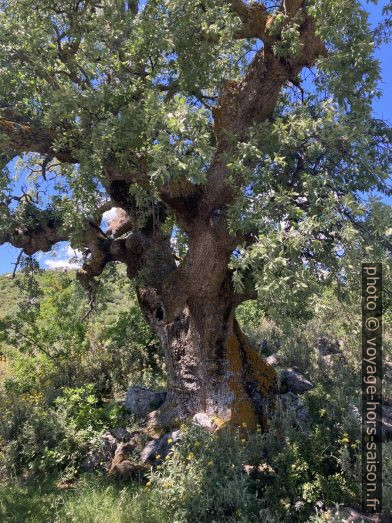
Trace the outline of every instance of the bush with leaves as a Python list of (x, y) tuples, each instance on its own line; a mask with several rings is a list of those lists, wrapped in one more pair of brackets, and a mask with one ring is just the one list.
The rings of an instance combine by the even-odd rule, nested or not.
[(225, 427), (212, 436), (196, 426), (182, 427), (183, 435), (163, 464), (152, 472), (147, 487), (166, 515), (165, 521), (187, 522), (192, 521), (222, 521), (243, 522), (260, 521), (283, 522), (304, 521), (319, 508), (328, 507), (336, 503), (354, 504), (359, 502), (359, 444), (357, 431), (352, 430), (348, 434), (332, 415), (334, 407), (332, 399), (325, 401), (325, 390), (319, 389), (308, 394), (307, 403), (311, 413), (310, 428), (293, 429), (294, 411), (283, 409), (278, 405), (267, 433), (262, 433), (260, 428), (254, 432), (247, 432), (245, 427), (235, 431)]
[(100, 446), (102, 434), (109, 428), (126, 424), (126, 415), (121, 405), (117, 402), (103, 402), (98, 399), (91, 383), (82, 388), (64, 388), (58, 398), (49, 407), (33, 396), (2, 393), (1, 399), (3, 407), (0, 417), (0, 440), (3, 444), (0, 461), (4, 475), (12, 476), (47, 474), (60, 474), (62, 478), (70, 479), (76, 477), (81, 471), (88, 452)]
[[(100, 284), (89, 304), (85, 291), (75, 282), (74, 273), (38, 271), (32, 262), (25, 265), (24, 273), (15, 280), (21, 295), (16, 311), (1, 319), (0, 348), (12, 368), (9, 373), (15, 379), (18, 375), (25, 380), (27, 375), (36, 381), (37, 377), (30, 374), (41, 374), (40, 367), (43, 361), (48, 373), (47, 379), (55, 389), (64, 386), (80, 386), (89, 381), (94, 381), (101, 393), (109, 395), (116, 391), (123, 393), (129, 383), (152, 384), (163, 379), (164, 372), (159, 343), (145, 321), (137, 304), (134, 290), (122, 272), (118, 273), (115, 266), (109, 267), (102, 276)], [(26, 367), (19, 373), (17, 367), (32, 366), (29, 372)]]
[[(69, 477), (77, 475), (88, 451), (100, 443), (100, 437), (105, 430), (126, 424), (118, 399), (123, 398), (129, 384), (162, 386), (164, 371), (160, 359), (159, 347), (136, 304), (134, 292), (128, 283), (121, 290), (117, 279), (115, 287), (109, 271), (105, 273), (95, 295), (94, 309), (90, 311), (84, 292), (74, 280), (74, 274), (38, 271), (33, 262), (26, 262), (23, 274), (17, 275), (16, 284), (21, 294), (16, 310), (1, 320), (0, 347), (6, 361), (0, 379), (0, 392), (2, 408), (0, 415), (0, 457), (3, 471), (12, 476), (43, 472), (61, 472)], [(106, 317), (108, 306), (102, 301), (107, 293), (111, 296), (111, 305), (117, 310), (117, 315)]]

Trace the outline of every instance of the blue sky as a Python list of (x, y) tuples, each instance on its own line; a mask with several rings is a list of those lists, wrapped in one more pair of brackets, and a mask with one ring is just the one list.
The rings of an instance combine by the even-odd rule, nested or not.
[[(391, 64), (392, 52), (392, 44), (382, 46), (377, 53), (377, 58), (380, 60), (382, 68), (382, 82), (381, 87), (383, 94), (382, 98), (374, 100), (374, 112), (376, 116), (392, 123), (392, 95), (388, 94), (392, 92), (392, 68)], [(53, 268), (67, 266), (72, 266), (75, 262), (75, 254), (65, 242), (56, 246), (54, 250), (53, 254), (39, 254), (38, 258), (41, 264), (45, 268)], [(19, 250), (8, 245), (4, 245), (0, 247), (0, 274), (12, 272), (14, 263), (18, 256)], [(382, 6), (386, 4), (385, 1), (375, 5), (371, 2), (365, 2), (367, 11), (370, 12), (370, 21), (374, 26), (381, 18), (381, 14)]]

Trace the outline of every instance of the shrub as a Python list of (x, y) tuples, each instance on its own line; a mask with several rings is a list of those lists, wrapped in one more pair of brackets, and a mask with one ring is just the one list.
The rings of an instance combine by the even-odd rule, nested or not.
[(0, 413), (0, 437), (3, 442), (2, 459), (3, 471), (12, 476), (47, 474), (60, 474), (64, 478), (71, 479), (78, 475), (89, 451), (99, 446), (102, 433), (110, 427), (125, 425), (125, 414), (121, 406), (115, 402), (101, 403), (96, 396), (92, 385), (87, 385), (83, 388), (65, 388), (51, 407), (44, 407), (41, 403), (36, 403), (33, 397), (3, 397), (4, 410)]
[(184, 434), (164, 463), (157, 470), (152, 472), (147, 486), (158, 503), (172, 520), (179, 522), (198, 521), (280, 521), (284, 522), (306, 521), (318, 507), (331, 506), (336, 502), (350, 504), (358, 500), (359, 450), (357, 436), (345, 433), (319, 405), (324, 391), (316, 391), (309, 400), (309, 407), (312, 412), (311, 430), (301, 431), (292, 427), (294, 413), (277, 410), (271, 422), (270, 432), (262, 434), (260, 430), (253, 433), (225, 428), (212, 436), (197, 427), (183, 427)]

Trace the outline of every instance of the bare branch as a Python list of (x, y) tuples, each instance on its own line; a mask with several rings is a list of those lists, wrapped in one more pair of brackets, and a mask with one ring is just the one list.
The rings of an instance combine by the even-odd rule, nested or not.
[(14, 279), (16, 274), (17, 269), (19, 265), (23, 254), (23, 250), (21, 250), (19, 254), (15, 263), (14, 264), (14, 269), (12, 275), (12, 279)]
[(137, 0), (129, 0), (127, 3), (129, 11), (135, 16), (138, 14), (139, 8), (139, 1)]

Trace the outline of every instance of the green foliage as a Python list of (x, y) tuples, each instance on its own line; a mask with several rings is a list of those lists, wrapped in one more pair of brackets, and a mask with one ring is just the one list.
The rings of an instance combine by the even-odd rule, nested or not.
[[(49, 198), (50, 212), (62, 216), (64, 227), (77, 246), (81, 241), (80, 233), (83, 221), (94, 215), (103, 198), (102, 175), (106, 164), (115, 165), (130, 173), (142, 158), (148, 162), (148, 183), (133, 185), (141, 222), (157, 197), (158, 189), (169, 181), (187, 181), (202, 185), (214, 157), (216, 143), (212, 114), (224, 82), (241, 78), (260, 42), (233, 38), (239, 22), (224, 2), (160, 0), (147, 1), (137, 16), (120, 1), (104, 0), (98, 4), (38, 1), (32, 10), (30, 0), (0, 2), (0, 89), (3, 108), (13, 107), (18, 117), (41, 123), (59, 133), (57, 148), (68, 146), (80, 160), (76, 167), (49, 161), (46, 170), (54, 175)], [(317, 31), (327, 47), (329, 57), (319, 60), (306, 82), (303, 77), (284, 87), (272, 119), (256, 129), (224, 161), (232, 167), (233, 179), (245, 175), (232, 212), (231, 226), (236, 232), (250, 232), (259, 238), (253, 247), (242, 249), (235, 263), (237, 285), (241, 285), (240, 272), (252, 269), (263, 304), (273, 293), (284, 308), (287, 286), (291, 289), (297, 311), (317, 284), (316, 264), (332, 272), (338, 272), (338, 252), (351, 250), (356, 241), (346, 212), (359, 219), (365, 214), (357, 193), (374, 189), (385, 192), (390, 166), (389, 129), (371, 116), (371, 102), (379, 93), (380, 69), (374, 54), (377, 42), (369, 26), (367, 13), (356, 0), (313, 0), (308, 7)], [(297, 56), (302, 46), (298, 37), (302, 13), (288, 23), (287, 16), (268, 3), (269, 12), (276, 15), (269, 33), (280, 35), (274, 53), (289, 60)], [(35, 153), (24, 158), (20, 175), (38, 208), (48, 204), (44, 180), (40, 179), (40, 157)], [(31, 223), (32, 206), (27, 198), (15, 212), (0, 208), (0, 233), (14, 223)], [(6, 171), (0, 181), (4, 203), (13, 191), (14, 182)], [(26, 168), (33, 172), (25, 177)]]
[(263, 316), (263, 310), (259, 302), (249, 300), (241, 304), (236, 310), (236, 318), (243, 327), (248, 330), (253, 331), (259, 326), (261, 317)]
[(325, 400), (325, 391), (319, 390), (308, 398), (312, 416), (311, 431), (303, 432), (293, 429), (291, 425), (294, 413), (277, 411), (267, 434), (262, 434), (259, 428), (255, 433), (235, 432), (224, 429), (212, 437), (203, 430), (192, 427), (188, 429), (183, 428), (185, 434), (163, 465), (153, 472), (147, 485), (169, 520), (184, 521), (261, 521), (305, 521), (317, 506), (322, 507), (337, 503), (351, 504), (358, 501), (359, 442), (356, 434), (348, 436), (330, 416), (330, 409)]
[(328, 42), (329, 57), (320, 64), (321, 72), (317, 87), (330, 89), (337, 102), (350, 112), (360, 116), (369, 115), (373, 99), (379, 95), (378, 83), (380, 72), (379, 64), (373, 54), (375, 47), (374, 35), (370, 28), (367, 11), (355, 0), (345, 0), (338, 2), (331, 0), (323, 1), (313, 0), (310, 10), (316, 22), (319, 33), (324, 41)]
[(58, 507), (56, 515), (59, 521), (66, 523), (77, 523), (82, 521), (88, 523), (94, 523), (104, 521), (115, 523), (130, 523), (140, 521), (148, 521), (152, 523), (159, 523), (162, 519), (162, 513), (159, 507), (149, 503), (148, 496), (143, 496), (140, 486), (136, 484), (128, 487), (117, 485), (104, 479), (96, 478), (92, 481), (86, 478), (75, 492), (71, 492), (66, 495), (61, 496), (63, 502), (62, 506)]
[[(76, 477), (88, 452), (99, 444), (100, 436), (105, 430), (126, 424), (126, 419), (116, 396), (124, 397), (127, 387), (131, 384), (161, 386), (164, 374), (159, 346), (143, 318), (127, 279), (116, 273), (115, 279), (105, 272), (96, 299), (95, 309), (86, 320), (86, 296), (74, 279), (74, 274), (51, 272), (38, 275), (32, 287), (29, 273), (17, 276), (17, 282), (10, 285), (11, 293), (15, 285), (19, 288), (18, 304), (14, 312), (3, 318), (0, 345), (5, 361), (0, 373), (0, 392), (2, 411), (0, 415), (1, 467), (9, 474), (17, 476), (24, 474), (61, 473), (64, 478)], [(110, 315), (105, 313), (113, 308)]]
[[(234, 271), (234, 282), (239, 290), (247, 287), (250, 280), (256, 288), (264, 310), (281, 321), (289, 315), (294, 319), (308, 319), (312, 313), (312, 299), (320, 295), (332, 282), (342, 285), (347, 277), (357, 277), (362, 261), (377, 259), (385, 263), (386, 273), (390, 274), (390, 245), (388, 234), (391, 209), (377, 197), (365, 199), (360, 196), (375, 186), (380, 193), (387, 192), (390, 161), (389, 130), (380, 122), (371, 123), (373, 131), (370, 139), (368, 123), (364, 125), (362, 115), (347, 114), (331, 101), (320, 102), (317, 97), (310, 97), (304, 105), (293, 104), (291, 114), (284, 113), (255, 130), (251, 141), (238, 145), (238, 156), (231, 166), (234, 177), (239, 170), (248, 181), (248, 189), (231, 209), (232, 228), (251, 235), (257, 229), (259, 236), (249, 245), (242, 245), (233, 255), (231, 264)], [(252, 157), (259, 167), (250, 170), (247, 166), (248, 159)]]
[(94, 392), (94, 387), (91, 383), (82, 388), (64, 388), (60, 397), (55, 400), (55, 404), (61, 416), (70, 419), (75, 428), (79, 430), (90, 430), (94, 432), (98, 431), (107, 426), (115, 426), (122, 421), (121, 417), (123, 413), (120, 405), (112, 404), (100, 404), (99, 400)]
[[(18, 388), (22, 392), (34, 390), (41, 393), (44, 389), (51, 398), (56, 397), (56, 390), (64, 386), (80, 386), (93, 381), (102, 394), (125, 389), (132, 382), (146, 385), (162, 380), (164, 370), (162, 366), (162, 355), (158, 342), (147, 325), (137, 304), (133, 288), (124, 274), (109, 267), (101, 277), (101, 283), (95, 297), (94, 310), (90, 311), (85, 292), (76, 282), (74, 273), (48, 272), (38, 275), (31, 286), (29, 273), (25, 276), (18, 275), (16, 283), (19, 289), (18, 307), (1, 320), (0, 349), (7, 359), (13, 385), (9, 382), (8, 387)], [(7, 299), (12, 298), (13, 286), (9, 284), (11, 289)]]
[[(26, 522), (52, 511), (45, 521), (77, 522), (82, 521), (111, 521), (125, 523), (147, 518), (150, 522), (225, 521), (288, 521), (307, 521), (314, 503), (322, 499), (349, 503), (353, 496), (350, 479), (336, 472), (341, 466), (333, 462), (329, 453), (339, 455), (352, 443), (344, 433), (337, 439), (332, 439), (329, 431), (317, 430), (311, 437), (296, 433), (277, 417), (269, 437), (258, 432), (252, 434), (231, 432), (225, 429), (213, 437), (196, 428), (183, 428), (184, 436), (164, 463), (152, 474), (145, 488), (133, 482), (126, 486), (96, 476), (83, 478), (69, 491), (56, 489), (43, 481), (38, 489), (35, 485), (20, 487), (8, 485), (3, 487), (0, 496), (0, 514), (11, 517), (10, 521), (17, 521), (16, 517), (24, 514)], [(282, 430), (286, 431), (284, 445), (277, 445), (277, 440), (282, 441)], [(328, 426), (328, 420), (324, 419), (323, 430)], [(26, 498), (31, 489), (30, 501)], [(351, 449), (352, 456), (357, 452)]]
[(15, 282), (10, 275), (0, 275), (0, 320), (11, 312), (16, 308), (18, 301), (19, 296), (18, 289), (15, 285)]
[[(110, 306), (122, 311), (117, 318), (112, 312), (105, 327), (106, 308), (99, 309), (86, 325), (86, 353), (79, 351), (55, 362), (45, 354), (8, 349), (5, 373), (2, 377), (0, 424), (0, 470), (4, 478), (26, 477), (40, 481), (49, 475), (61, 481), (77, 481), (71, 491), (58, 490), (54, 485), (41, 484), (41, 488), (2, 483), (0, 491), (0, 514), (12, 521), (37, 520), (73, 522), (111, 520), (121, 522), (141, 521), (147, 515), (151, 522), (188, 521), (305, 521), (338, 503), (354, 506), (359, 502), (360, 468), (360, 429), (357, 416), (360, 398), (359, 387), (360, 320), (357, 299), (359, 289), (354, 284), (359, 275), (353, 273), (349, 279), (350, 285), (340, 294), (332, 287), (326, 289), (322, 297), (313, 303), (317, 317), (293, 326), (290, 321), (277, 325), (266, 317), (256, 302), (245, 302), (238, 312), (239, 321), (263, 354), (277, 352), (281, 366), (297, 366), (317, 387), (303, 396), (310, 418), (309, 425), (299, 423), (293, 410), (285, 410), (278, 404), (268, 433), (222, 430), (212, 436), (195, 427), (182, 427), (184, 434), (164, 463), (150, 473), (149, 483), (144, 487), (135, 482), (119, 485), (95, 475), (78, 481), (87, 453), (99, 447), (101, 434), (111, 428), (128, 425), (130, 421), (115, 398), (117, 394), (123, 397), (129, 378), (135, 383), (162, 385), (162, 364), (152, 342), (146, 353), (142, 350), (151, 339), (151, 334), (134, 303), (123, 302), (122, 286), (106, 274), (101, 295), (111, 297)], [(65, 311), (62, 325), (67, 325), (67, 308), (84, 298), (71, 283), (66, 284), (68, 276), (56, 272), (38, 276), (42, 294), (35, 306), (44, 303), (42, 311), (32, 316), (34, 323), (48, 317), (48, 324), (58, 321), (56, 304), (61, 303)], [(320, 355), (320, 347), (338, 345), (345, 359), (343, 366), (339, 355), (327, 365)], [(391, 481), (390, 446), (385, 445), (384, 487), (387, 493)], [(388, 321), (384, 337), (386, 358), (390, 360), (392, 346)], [(63, 375), (66, 368), (69, 372), (66, 384)], [(391, 393), (385, 380), (385, 395)]]
[(99, 446), (101, 433), (106, 429), (124, 424), (126, 419), (121, 406), (115, 402), (102, 403), (97, 397), (92, 384), (82, 388), (66, 388), (52, 405), (44, 405), (38, 396), (24, 395), (1, 391), (1, 399), (3, 408), (0, 417), (0, 437), (4, 447), (1, 457), (0, 465), (4, 472), (12, 476), (46, 474), (61, 474), (63, 479), (72, 479), (79, 473), (89, 451)]
[[(238, 435), (223, 430), (218, 436), (212, 437), (201, 429), (181, 427), (185, 434), (180, 443), (176, 444), (175, 449), (161, 468), (152, 474), (147, 487), (153, 490), (157, 501), (172, 518), (178, 521), (251, 521), (256, 509), (256, 499), (251, 480), (244, 471), (243, 466), (249, 459), (249, 453), (257, 443), (253, 441), (249, 448), (245, 445), (245, 440)], [(256, 436), (260, 445), (262, 435)], [(262, 452), (262, 445), (257, 449)]]
[(67, 484), (57, 484), (52, 481), (28, 482), (22, 485), (7, 484), (2, 486), (0, 493), (0, 519), (12, 523), (18, 523), (22, 521), (28, 523), (81, 523), (111, 522), (116, 523), (134, 523), (138, 521), (147, 521), (151, 523), (158, 523), (169, 522), (161, 507), (157, 506), (153, 497), (138, 484), (127, 486), (116, 484), (105, 478), (87, 475), (71, 488), (67, 488)]
[(21, 521), (38, 523), (44, 521), (49, 522), (63, 500), (61, 498), (61, 492), (57, 492), (48, 481), (43, 481), (38, 484), (23, 486), (11, 483), (1, 485), (0, 492), (0, 518), (4, 521), (12, 523), (18, 523)]

